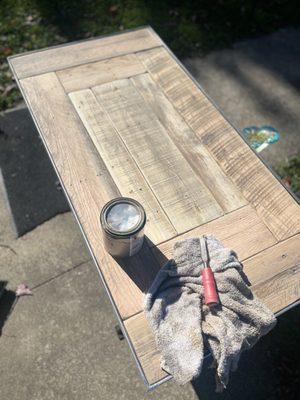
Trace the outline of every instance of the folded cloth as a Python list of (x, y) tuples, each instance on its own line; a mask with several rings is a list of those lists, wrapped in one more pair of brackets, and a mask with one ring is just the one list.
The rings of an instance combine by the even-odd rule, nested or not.
[[(174, 246), (174, 259), (167, 262), (157, 275), (146, 295), (144, 308), (148, 320), (154, 332), (157, 345), (161, 353), (161, 367), (172, 375), (179, 384), (183, 384), (199, 376), (203, 362), (205, 347), (211, 352), (216, 368), (217, 391), (221, 391), (227, 385), (230, 371), (236, 369), (241, 354), (244, 350), (249, 349), (264, 335), (270, 331), (277, 323), (274, 314), (253, 295), (249, 287), (249, 283), (242, 269), (242, 265), (238, 260), (235, 252), (225, 247), (213, 235), (200, 238), (191, 238), (177, 242)], [(209, 307), (204, 304), (201, 272), (204, 267), (204, 263), (201, 255), (201, 249), (206, 248), (202, 243), (206, 240), (210, 261), (210, 266), (213, 272), (221, 304)]]

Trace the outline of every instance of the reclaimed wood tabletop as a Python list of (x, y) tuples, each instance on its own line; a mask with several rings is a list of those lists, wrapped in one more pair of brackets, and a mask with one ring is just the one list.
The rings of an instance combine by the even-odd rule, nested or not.
[[(179, 239), (206, 234), (214, 234), (226, 245), (235, 249), (252, 284), (254, 291), (276, 314), (295, 304), (300, 298), (300, 208), (298, 203), (218, 110), (150, 26), (124, 33), (68, 44), (10, 57), (9, 62), (81, 229), (143, 377), (150, 389), (170, 378), (160, 367), (159, 356), (154, 339), (143, 312), (143, 296), (159, 269), (172, 255), (173, 244)], [(146, 240), (140, 253), (129, 259), (118, 261), (109, 255), (104, 248), (99, 218), (100, 211), (106, 202), (118, 196), (133, 197), (144, 206), (147, 216), (145, 231)]]

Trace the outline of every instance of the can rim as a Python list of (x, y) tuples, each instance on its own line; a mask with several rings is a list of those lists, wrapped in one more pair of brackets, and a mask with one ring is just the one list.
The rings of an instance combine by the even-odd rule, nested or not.
[[(111, 200), (104, 205), (101, 211), (100, 216), (100, 221), (101, 225), (105, 232), (110, 234), (116, 237), (124, 237), (133, 235), (139, 232), (144, 226), (146, 222), (146, 215), (145, 211), (143, 207), (137, 200), (127, 197), (118, 197)], [(140, 213), (140, 220), (138, 224), (133, 228), (126, 231), (121, 232), (114, 229), (109, 226), (107, 222), (106, 217), (111, 208), (116, 204), (121, 203), (119, 202), (131, 204), (136, 206)]]

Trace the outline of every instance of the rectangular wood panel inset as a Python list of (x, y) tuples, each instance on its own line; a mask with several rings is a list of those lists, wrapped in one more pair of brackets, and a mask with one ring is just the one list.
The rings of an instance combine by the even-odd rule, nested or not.
[(70, 93), (69, 96), (72, 102), (100, 155), (114, 180), (122, 196), (131, 197), (135, 199), (141, 203), (145, 209), (147, 217), (147, 222), (145, 228), (145, 233), (152, 242), (156, 244), (175, 236), (176, 232), (145, 180), (137, 166), (106, 114), (102, 107), (98, 102), (91, 90), (87, 90)]
[(240, 191), (226, 175), (205, 147), (204, 147), (195, 134), (178, 113), (161, 90), (155, 83), (149, 74), (142, 74), (131, 79), (142, 95), (145, 100), (154, 111), (156, 115), (167, 130), (169, 135), (186, 159), (190, 164), (195, 172), (206, 185), (225, 212), (229, 212), (241, 207), (247, 203)]
[(294, 199), (263, 164), (216, 108), (200, 90), (165, 48), (159, 48), (138, 53), (138, 57), (145, 65), (154, 80), (161, 88), (176, 109), (198, 136), (223, 169), (227, 176), (232, 179), (248, 201), (254, 205), (262, 219), (280, 241), (300, 231), (300, 207)]
[(122, 56), (100, 61), (62, 70), (57, 72), (59, 78), (67, 93), (87, 88), (107, 82), (129, 77), (145, 72), (146, 70), (145, 66), (139, 61), (135, 54), (130, 54), (128, 55)]
[(224, 213), (212, 195), (194, 172), (170, 138), (155, 114), (147, 105), (142, 97), (130, 80), (126, 79), (97, 86), (92, 89), (100, 103), (106, 111), (110, 119), (158, 200), (178, 233), (183, 232), (217, 217)]

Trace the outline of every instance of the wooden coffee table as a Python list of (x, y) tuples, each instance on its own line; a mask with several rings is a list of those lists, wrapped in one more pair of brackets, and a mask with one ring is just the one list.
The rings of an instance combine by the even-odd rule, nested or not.
[[(154, 31), (149, 27), (119, 34), (60, 46), (15, 56), (8, 60), (52, 161), (83, 234), (137, 363), (148, 387), (152, 388), (170, 378), (160, 367), (158, 350), (142, 309), (143, 293), (147, 290), (160, 266), (172, 255), (173, 243), (182, 238), (211, 233), (236, 250), (257, 295), (277, 314), (295, 304), (300, 299), (300, 242), (298, 233), (300, 229), (300, 207), (293, 197), (251, 149), (210, 100)], [(147, 212), (146, 241), (141, 252), (136, 257), (118, 262), (104, 250), (99, 220), (100, 210), (106, 202), (119, 195), (131, 197), (141, 202)]]

